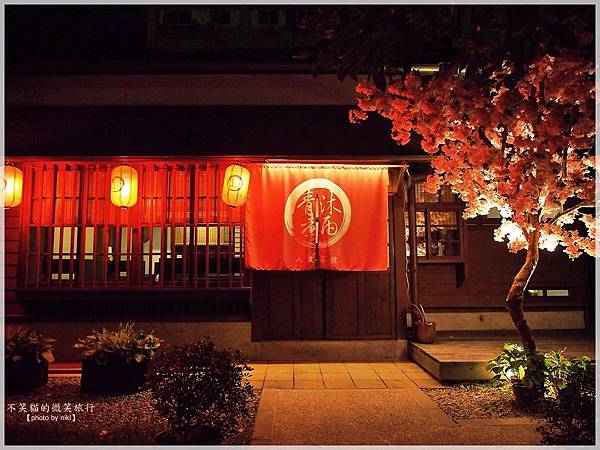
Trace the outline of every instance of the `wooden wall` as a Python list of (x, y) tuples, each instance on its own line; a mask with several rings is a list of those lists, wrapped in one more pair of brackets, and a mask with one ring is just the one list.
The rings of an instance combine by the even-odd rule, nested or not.
[(271, 271), (254, 271), (253, 275), (252, 330), (253, 340), (326, 339), (338, 340), (351, 339), (396, 339), (398, 335), (396, 328), (397, 313), (391, 272), (331, 272), (325, 271), (303, 272)]
[[(504, 243), (494, 241), (492, 234), (497, 225), (468, 222), (465, 233), (466, 248), (463, 285), (458, 287), (457, 282), (460, 277), (460, 267), (453, 264), (418, 264), (418, 301), (427, 308), (503, 308), (506, 295), (517, 272), (524, 261), (525, 253), (510, 253)], [(593, 285), (593, 277), (590, 281), (589, 258), (581, 257), (572, 262), (559, 248), (552, 253), (541, 249), (539, 265), (530, 282), (530, 287), (555, 288), (570, 288), (574, 295), (570, 300), (548, 299), (527, 301), (526, 307), (549, 307), (582, 309), (593, 300), (593, 292), (589, 292)]]
[(5, 210), (5, 227), (4, 231), (5, 261), (4, 269), (5, 271), (5, 315), (21, 314), (22, 310), (20, 306), (17, 302), (17, 297), (16, 292), (18, 280), (18, 275), (21, 227), (21, 212), (22, 206), (19, 206)]

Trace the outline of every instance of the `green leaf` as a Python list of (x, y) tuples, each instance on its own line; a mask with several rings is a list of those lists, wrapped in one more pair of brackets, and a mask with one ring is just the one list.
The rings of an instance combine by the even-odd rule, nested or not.
[(144, 355), (138, 353), (134, 355), (134, 358), (136, 362), (141, 363), (144, 359), (145, 358)]

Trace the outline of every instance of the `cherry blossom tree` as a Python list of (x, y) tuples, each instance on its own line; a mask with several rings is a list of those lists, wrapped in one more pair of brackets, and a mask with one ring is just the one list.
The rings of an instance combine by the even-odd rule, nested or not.
[(511, 252), (526, 251), (524, 264), (516, 275), (506, 298), (506, 305), (524, 346), (528, 351), (535, 351), (536, 345), (523, 312), (524, 293), (538, 262), (540, 249), (552, 251), (559, 247), (573, 260), (583, 253), (595, 256), (595, 158), (593, 149), (595, 134), (594, 114), (595, 94), (593, 62), (571, 49), (539, 56), (524, 65), (507, 60), (496, 69), (461, 78), (448, 69), (429, 79), (414, 72), (390, 81), (385, 92), (367, 83), (357, 85), (358, 108), (350, 111), (350, 121), (364, 121), (372, 111), (392, 121), (392, 138), (399, 144), (407, 144), (414, 132), (420, 135), (422, 148), (432, 156), (433, 174), (427, 179), (426, 189), (433, 192), (446, 183), (465, 202), (464, 219), (487, 214), (491, 208), (498, 208), (502, 217), (501, 225), (495, 232), (495, 240), (506, 242)]

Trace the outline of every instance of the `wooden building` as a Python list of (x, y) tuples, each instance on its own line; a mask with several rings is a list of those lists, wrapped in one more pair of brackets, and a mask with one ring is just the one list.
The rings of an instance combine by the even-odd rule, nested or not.
[[(440, 330), (493, 330), (513, 328), (503, 301), (524, 255), (509, 253), (504, 244), (493, 241), (493, 230), (500, 220), (492, 216), (463, 222), (460, 202), (447, 189), (434, 196), (423, 192), (420, 182), (428, 171), (427, 157), (415, 138), (407, 148), (398, 147), (389, 136), (389, 123), (375, 116), (359, 127), (348, 122), (348, 110), (354, 103), (353, 81), (342, 82), (327, 74), (314, 78), (306, 67), (286, 64), (241, 64), (160, 62), (60, 64), (19, 60), (9, 65), (6, 80), (5, 160), (24, 171), (23, 199), (21, 205), (5, 210), (5, 312), (7, 323), (24, 323), (59, 338), (57, 359), (76, 360), (71, 344), (95, 325), (130, 321), (144, 328), (154, 328), (168, 342), (177, 343), (208, 335), (221, 344), (239, 348), (254, 359), (403, 359), (410, 336), (409, 302), (423, 303)], [(234, 163), (250, 166), (274, 162), (328, 166), (381, 166), (387, 168), (387, 270), (374, 271), (336, 271), (320, 269), (297, 271), (247, 269), (245, 262), (246, 206), (232, 208), (222, 203), (221, 192), (226, 167)], [(564, 254), (544, 252), (528, 293), (527, 314), (534, 329), (586, 329), (593, 325), (593, 263), (583, 257), (571, 263)], [(112, 169), (124, 163), (138, 170), (138, 202), (128, 209), (119, 209), (110, 202)], [(146, 30), (157, 48), (185, 45), (185, 39), (175, 46), (176, 24), (165, 25), (167, 11), (152, 10), (147, 14)], [(256, 13), (251, 20), (272, 20), (276, 16)]]

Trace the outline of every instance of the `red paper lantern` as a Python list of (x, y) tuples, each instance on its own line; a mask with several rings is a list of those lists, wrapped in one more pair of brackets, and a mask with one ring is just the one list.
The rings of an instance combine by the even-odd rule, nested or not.
[(246, 202), (250, 178), (250, 171), (243, 166), (236, 164), (228, 166), (225, 172), (222, 193), (222, 200), (228, 205), (234, 207), (241, 206)]
[(4, 207), (9, 208), (18, 206), (22, 202), (23, 180), (23, 173), (21, 169), (10, 165), (4, 165), (2, 168), (2, 173), (0, 177), (0, 189), (2, 190)]
[(138, 173), (134, 168), (126, 164), (122, 164), (114, 168), (111, 173), (111, 200), (114, 205), (124, 208), (128, 208), (133, 206), (136, 204), (138, 196)]

